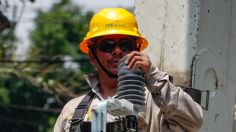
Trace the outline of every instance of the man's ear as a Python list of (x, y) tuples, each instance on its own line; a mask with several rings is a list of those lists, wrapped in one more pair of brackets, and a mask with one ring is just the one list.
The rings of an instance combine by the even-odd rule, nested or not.
[(89, 60), (91, 64), (95, 65), (96, 61), (95, 57), (91, 51), (89, 50), (88, 54), (89, 56)]

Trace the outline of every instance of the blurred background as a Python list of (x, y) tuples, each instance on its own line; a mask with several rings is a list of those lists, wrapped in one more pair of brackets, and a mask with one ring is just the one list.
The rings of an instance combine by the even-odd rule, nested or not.
[(89, 22), (95, 12), (105, 7), (123, 7), (133, 12), (134, 8), (134, 0), (128, 0), (124, 1), (116, 0), (49, 0), (45, 1), (39, 0), (0, 0), (0, 132), (51, 132), (56, 119), (65, 103), (69, 100), (82, 94), (89, 89), (83, 77), (84, 74), (90, 73), (95, 71), (94, 67), (90, 65), (87, 56), (80, 51), (78, 46), (88, 30)]

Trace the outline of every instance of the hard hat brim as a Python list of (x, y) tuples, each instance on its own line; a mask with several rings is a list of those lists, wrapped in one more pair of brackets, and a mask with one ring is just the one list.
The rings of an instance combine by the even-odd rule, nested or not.
[(80, 47), (81, 51), (87, 54), (88, 54), (88, 50), (89, 51), (87, 44), (88, 46), (88, 41), (93, 38), (101, 36), (120, 34), (125, 35), (133, 36), (139, 38), (141, 41), (141, 45), (140, 49), (141, 51), (145, 49), (147, 47), (148, 43), (148, 41), (142, 36), (141, 35), (134, 32), (129, 31), (125, 30), (108, 30), (106, 31), (100, 32), (92, 35), (89, 37), (85, 37), (83, 41), (80, 43)]

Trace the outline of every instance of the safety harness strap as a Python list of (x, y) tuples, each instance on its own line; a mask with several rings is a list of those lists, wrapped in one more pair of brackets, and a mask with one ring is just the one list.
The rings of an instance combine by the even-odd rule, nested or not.
[(69, 122), (70, 122), (70, 128), (69, 132), (76, 132), (77, 129), (81, 129), (79, 127), (81, 122), (82, 122), (91, 103), (95, 95), (95, 93), (91, 90), (83, 99), (80, 103), (76, 108), (74, 114), (72, 118)]

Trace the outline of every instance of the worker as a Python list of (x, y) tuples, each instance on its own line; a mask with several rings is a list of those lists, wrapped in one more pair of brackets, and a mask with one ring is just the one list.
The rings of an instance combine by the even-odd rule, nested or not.
[[(91, 109), (100, 102), (105, 100), (109, 97), (117, 97), (117, 82), (118, 84), (117, 75), (118, 71), (117, 68), (119, 60), (123, 57), (127, 56), (125, 63), (128, 69), (140, 68), (144, 72), (146, 94), (145, 99), (146, 108), (145, 113), (138, 114), (137, 123), (138, 132), (195, 132), (199, 130), (202, 124), (203, 113), (201, 107), (186, 93), (179, 87), (173, 85), (170, 80), (170, 76), (165, 72), (160, 71), (151, 61), (148, 55), (142, 52), (147, 47), (148, 42), (141, 34), (138, 28), (136, 19), (134, 15), (125, 9), (121, 8), (104, 8), (93, 16), (91, 20), (89, 30), (86, 36), (80, 44), (80, 50), (89, 56), (89, 60), (96, 68), (98, 74), (90, 74), (85, 76), (86, 79), (92, 90), (88, 93), (82, 96), (73, 99), (66, 104), (58, 118), (54, 127), (54, 132), (85, 131), (91, 129), (91, 125), (85, 123), (91, 121)], [(117, 120), (110, 115), (107, 120), (110, 122)]]

